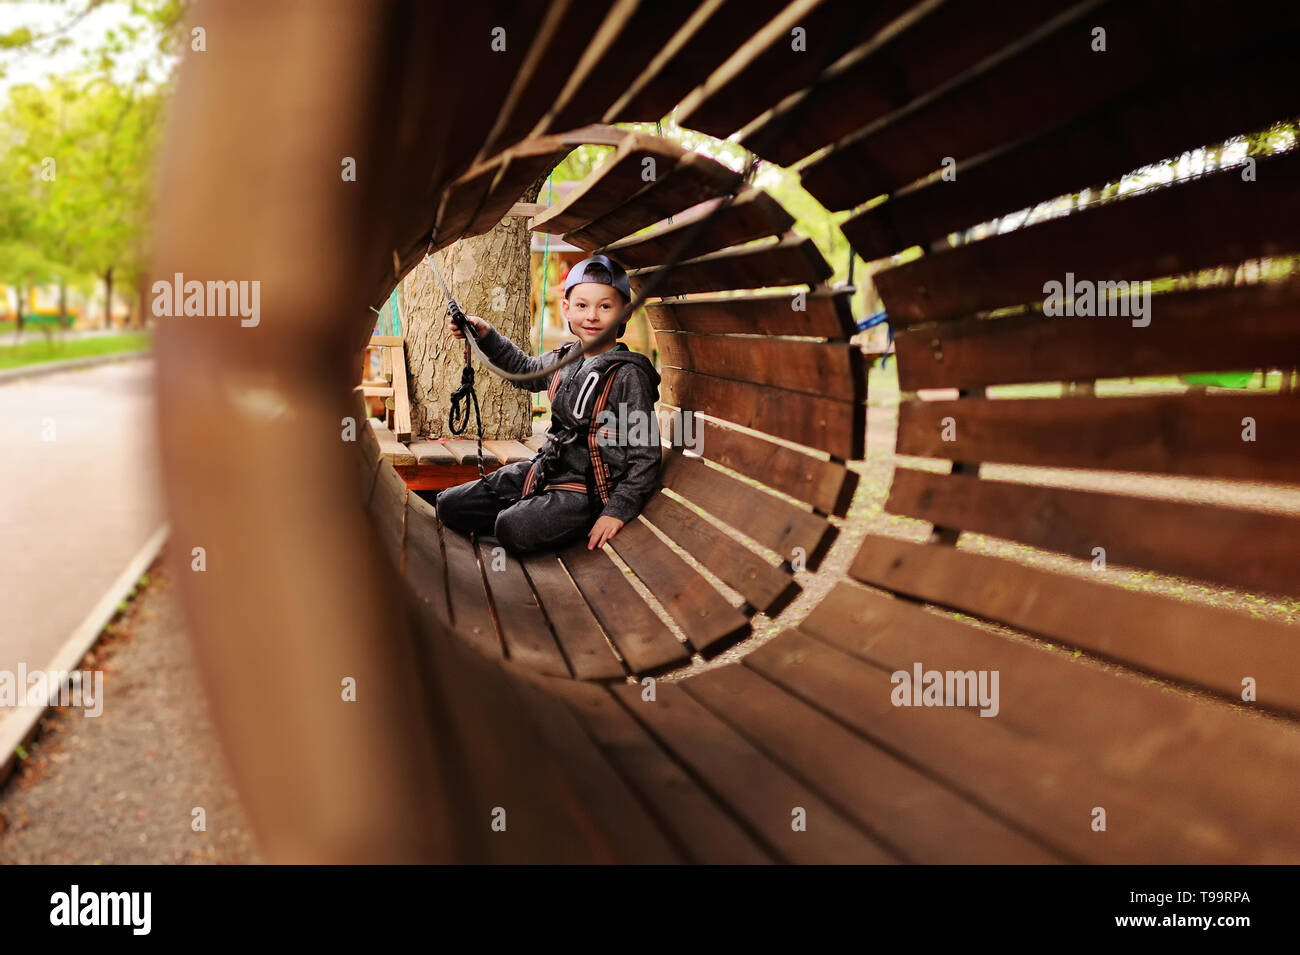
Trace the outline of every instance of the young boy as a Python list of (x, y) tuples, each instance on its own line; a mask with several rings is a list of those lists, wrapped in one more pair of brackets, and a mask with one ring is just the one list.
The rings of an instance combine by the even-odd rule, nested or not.
[[(534, 392), (548, 388), (553, 418), (545, 445), (531, 461), (507, 465), (480, 479), (439, 492), (435, 503), (438, 516), (446, 526), (467, 533), (493, 534), (509, 552), (557, 550), (587, 534), (588, 550), (599, 547), (639, 513), (657, 487), (662, 454), (654, 412), (660, 378), (651, 361), (617, 341), (548, 376), (544, 374), (578, 343), (567, 342), (541, 357), (529, 356), (478, 316), (466, 316), (484, 353), (496, 364), (511, 373), (538, 373), (540, 377), (515, 384)], [(584, 346), (610, 327), (632, 296), (626, 271), (605, 255), (594, 255), (576, 264), (566, 276), (561, 311), (571, 331)], [(629, 433), (651, 436), (634, 442), (616, 430), (626, 421)], [(463, 333), (448, 319), (453, 336), (463, 339)], [(613, 415), (615, 427), (602, 427)]]

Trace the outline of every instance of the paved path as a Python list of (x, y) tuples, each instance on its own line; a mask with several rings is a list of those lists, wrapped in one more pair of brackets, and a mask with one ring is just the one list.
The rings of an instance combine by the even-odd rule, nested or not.
[(0, 586), (0, 670), (14, 671), (21, 660), (30, 669), (43, 669), (164, 520), (157, 472), (153, 412), (152, 359), (140, 359), (0, 384)]

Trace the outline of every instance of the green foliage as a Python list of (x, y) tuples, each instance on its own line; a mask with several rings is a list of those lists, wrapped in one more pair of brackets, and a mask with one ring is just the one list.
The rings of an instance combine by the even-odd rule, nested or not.
[(112, 269), (114, 288), (130, 292), (145, 266), (147, 225), (153, 164), (174, 51), (178, 48), (184, 4), (179, 0), (55, 0), (64, 13), (53, 28), (18, 27), (0, 36), (0, 76), (13, 61), (38, 59), (71, 42), (68, 33), (97, 7), (118, 6), (120, 14), (98, 43), (84, 49), (84, 68), (34, 84), (14, 86), (0, 105), (0, 285), (23, 287), (57, 281), (71, 287), (85, 287)]

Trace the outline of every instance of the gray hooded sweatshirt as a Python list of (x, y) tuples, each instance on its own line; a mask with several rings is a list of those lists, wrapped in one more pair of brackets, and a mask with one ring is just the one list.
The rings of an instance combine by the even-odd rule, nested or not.
[[(597, 450), (607, 473), (605, 481), (608, 500), (599, 512), (627, 523), (638, 514), (658, 487), (662, 452), (655, 413), (660, 377), (651, 360), (619, 343), (609, 350), (563, 368), (551, 399), (552, 423), (546, 443), (531, 462), (535, 487), (565, 483), (593, 486), (591, 446), (587, 431), (600, 396), (593, 392), (595, 381), (612, 363), (621, 365), (613, 374), (603, 410), (596, 422)], [(529, 391), (548, 390), (554, 382), (552, 369), (577, 342), (567, 342), (542, 356), (530, 356), (492, 328), (477, 341), (485, 354), (499, 367), (516, 374), (537, 373), (539, 377), (514, 384)]]

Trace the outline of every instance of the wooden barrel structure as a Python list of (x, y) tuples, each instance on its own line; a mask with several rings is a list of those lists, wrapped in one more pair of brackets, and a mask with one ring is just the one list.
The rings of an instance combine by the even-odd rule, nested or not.
[[(338, 0), (313, 4), (200, 3), (209, 49), (183, 64), (162, 171), (155, 265), (158, 276), (260, 282), (260, 319), (171, 318), (158, 333), (160, 421), (175, 567), (224, 748), (261, 843), (274, 861), (992, 862), (1300, 862), (1300, 632), (1266, 617), (1121, 586), (1119, 567), (1144, 569), (1277, 600), (1300, 596), (1300, 518), (1273, 508), (1132, 491), (1117, 475), (1300, 485), (1300, 406), (1294, 393), (1183, 391), (1108, 396), (1094, 381), (1300, 364), (1300, 282), (1196, 283), (1188, 275), (1300, 255), (1300, 153), (1280, 151), (1116, 199), (1099, 188), (1145, 165), (1300, 115), (1300, 93), (1288, 75), (1300, 11), (1286, 2), (1012, 0), (993, 15), (974, 2), (432, 3)], [(428, 252), (491, 229), (555, 160), (592, 141), (615, 149), (564, 201), (535, 215), (531, 227), (613, 256), (656, 290), (647, 305), (663, 367), (662, 412), (703, 429), (699, 456), (666, 446), (661, 490), (605, 549), (515, 558), (447, 529), (383, 456), (352, 388), (373, 311)], [(889, 512), (929, 523), (924, 541), (871, 534), (806, 618), (736, 660), (676, 679), (655, 678), (735, 646), (799, 594), (799, 569), (821, 575), (865, 458), (867, 376), (846, 289), (829, 286), (830, 266), (775, 199), (722, 164), (659, 137), (609, 124), (655, 121), (676, 107), (682, 127), (729, 139), (797, 175), (868, 262), (895, 330), (901, 403)], [(1157, 281), (1146, 316), (1054, 317), (1045, 300), (1067, 276), (1096, 283)], [(994, 688), (994, 706), (932, 705), (930, 671)], [(1003, 217), (1084, 189), (1101, 198), (1015, 228)], [(1034, 563), (956, 543), (962, 531), (1050, 553)], [(710, 199), (726, 202), (675, 263), (672, 250), (697, 220), (679, 214)], [(1000, 385), (1088, 383), (1035, 398), (1003, 395)]]

